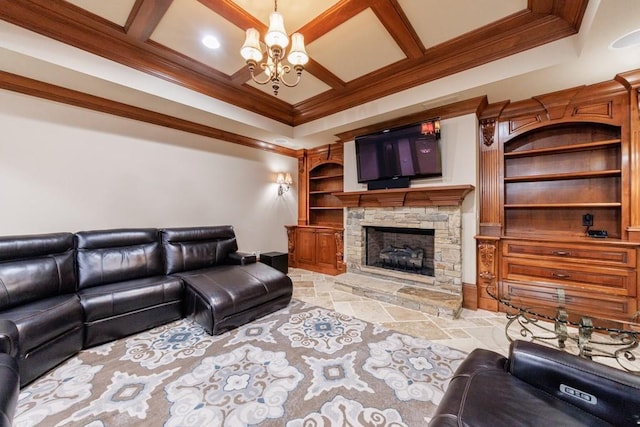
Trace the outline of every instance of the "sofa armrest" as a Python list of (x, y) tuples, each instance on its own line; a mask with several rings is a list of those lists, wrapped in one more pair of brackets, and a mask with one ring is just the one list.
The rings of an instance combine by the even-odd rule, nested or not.
[(256, 255), (240, 252), (231, 252), (227, 257), (226, 264), (239, 265), (245, 265), (255, 263), (257, 260)]
[(511, 344), (508, 368), (510, 373), (521, 380), (559, 399), (567, 402), (593, 415), (614, 425), (637, 425), (640, 421), (640, 377), (560, 350), (525, 341), (515, 341)]
[(16, 326), (12, 321), (4, 319), (0, 319), (0, 353), (4, 353), (8, 354), (13, 357), (17, 357), (19, 350), (19, 334), (18, 330)]

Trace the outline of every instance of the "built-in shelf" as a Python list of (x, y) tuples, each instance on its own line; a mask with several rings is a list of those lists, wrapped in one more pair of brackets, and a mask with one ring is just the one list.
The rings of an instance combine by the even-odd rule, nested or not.
[(335, 190), (321, 190), (317, 191), (309, 191), (310, 196), (311, 195), (318, 194), (331, 194), (335, 192)]
[(543, 148), (519, 151), (504, 152), (504, 157), (509, 158), (535, 156), (549, 154), (563, 153), (593, 149), (604, 148), (610, 146), (619, 145), (622, 141), (619, 139), (609, 139), (611, 140), (606, 140), (584, 143), (559, 146), (555, 147), (547, 147)]
[(546, 208), (585, 208), (608, 207), (620, 207), (622, 203), (616, 202), (612, 202), (608, 203), (543, 203), (529, 204), (525, 203), (511, 204), (505, 204), (504, 207), (506, 209), (523, 208), (533, 209)]
[(318, 180), (334, 178), (338, 178), (342, 179), (344, 175), (340, 174), (326, 174), (328, 175), (316, 176), (310, 176), (309, 179), (312, 180)]
[(619, 168), (613, 170), (591, 171), (563, 173), (545, 174), (521, 176), (505, 177), (503, 182), (524, 182), (547, 181), (563, 180), (582, 179), (608, 177), (620, 177), (622, 172)]
[(346, 192), (332, 193), (342, 202), (342, 206), (347, 207), (388, 207), (411, 206), (460, 206), (465, 196), (475, 188), (473, 185), (454, 185), (452, 186), (436, 186), (413, 188), (374, 190), (358, 192)]

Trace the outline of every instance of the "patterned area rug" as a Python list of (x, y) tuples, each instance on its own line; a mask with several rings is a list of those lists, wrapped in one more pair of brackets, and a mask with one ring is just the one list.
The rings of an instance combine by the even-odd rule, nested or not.
[(235, 427), (252, 425), (297, 427), (336, 426), (425, 426), (430, 419), (454, 371), (467, 354), (460, 351), (403, 334), (328, 310), (294, 300), (287, 308), (220, 336), (210, 336), (198, 325), (185, 319), (119, 340), (83, 351), (21, 391), (14, 426), (161, 426), (224, 426)]

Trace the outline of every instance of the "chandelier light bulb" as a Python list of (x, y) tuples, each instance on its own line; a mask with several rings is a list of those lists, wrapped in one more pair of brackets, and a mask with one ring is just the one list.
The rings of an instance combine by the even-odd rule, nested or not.
[(268, 47), (271, 48), (275, 46), (280, 47), (282, 50), (288, 46), (289, 42), (286, 31), (284, 27), (284, 20), (281, 14), (277, 12), (272, 12), (269, 20), (270, 22), (268, 31), (265, 36), (265, 42)]
[(292, 38), (292, 46), (289, 54), (287, 59), (293, 66), (300, 65), (304, 65), (308, 62), (309, 58), (306, 52), (304, 44), (304, 36), (299, 33), (294, 33), (291, 38)]
[(246, 31), (246, 37), (245, 42), (240, 51), (241, 55), (246, 61), (250, 61), (259, 62), (263, 57), (262, 51), (260, 45), (259, 37), (259, 33), (255, 28), (251, 28)]

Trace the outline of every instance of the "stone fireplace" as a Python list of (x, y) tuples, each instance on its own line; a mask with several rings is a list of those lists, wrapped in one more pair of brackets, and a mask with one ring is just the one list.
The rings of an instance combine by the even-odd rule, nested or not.
[[(347, 222), (345, 232), (345, 254), (348, 272), (366, 274), (411, 283), (415, 286), (457, 294), (461, 294), (462, 284), (461, 210), (459, 206), (432, 206), (428, 207), (374, 207), (352, 208), (347, 209)], [(417, 274), (409, 268), (387, 268), (367, 262), (367, 230), (372, 228), (377, 229), (400, 229), (400, 235), (409, 235), (417, 229), (419, 233), (432, 234), (431, 263), (432, 274)], [(396, 244), (390, 246), (401, 247), (406, 245), (399, 240), (395, 240)], [(413, 243), (416, 248), (420, 247), (418, 243)]]
[[(336, 284), (346, 291), (433, 314), (453, 318), (457, 317), (462, 307), (462, 267), (463, 263), (462, 232), (462, 202), (465, 196), (475, 188), (470, 185), (455, 185), (400, 189), (377, 190), (362, 192), (344, 192), (335, 194), (347, 209), (344, 236), (345, 249), (343, 258), (348, 272), (336, 277)], [(372, 239), (377, 253), (385, 251), (383, 255), (370, 255)], [(375, 236), (379, 231), (383, 236)], [(387, 231), (393, 234), (384, 236)]]

